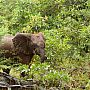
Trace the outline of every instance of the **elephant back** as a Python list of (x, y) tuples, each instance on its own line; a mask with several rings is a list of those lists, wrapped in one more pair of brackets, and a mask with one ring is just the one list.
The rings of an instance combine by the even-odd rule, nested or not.
[(0, 50), (11, 50), (13, 48), (13, 44), (12, 40), (14, 36), (8, 34), (8, 35), (3, 36), (0, 41)]

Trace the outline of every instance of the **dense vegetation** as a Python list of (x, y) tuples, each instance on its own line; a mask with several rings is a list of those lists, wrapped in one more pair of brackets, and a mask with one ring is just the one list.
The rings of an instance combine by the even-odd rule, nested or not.
[[(2, 36), (9, 33), (14, 35), (18, 32), (28, 32), (30, 33), (43, 32), (45, 36), (46, 40), (46, 53), (48, 58), (47, 59), (45, 63), (41, 64), (38, 56), (34, 56), (31, 67), (29, 71), (29, 73), (26, 65), (21, 65), (21, 63), (17, 69), (19, 71), (24, 71), (28, 72), (30, 75), (23, 79), (32, 78), (38, 81), (39, 85), (40, 85), (46, 88), (52, 87), (56, 87), (62, 90), (81, 90), (86, 88), (88, 90), (90, 89), (90, 60), (90, 11), (90, 0), (0, 0), (0, 36)], [(12, 67), (11, 65), (7, 66), (3, 65), (2, 63), (10, 60), (6, 60), (2, 62), (2, 59), (0, 59), (0, 67), (9, 68), (7, 67)], [(11, 72), (12, 76), (14, 74)], [(13, 66), (13, 70), (12, 70), (13, 72), (14, 68)]]

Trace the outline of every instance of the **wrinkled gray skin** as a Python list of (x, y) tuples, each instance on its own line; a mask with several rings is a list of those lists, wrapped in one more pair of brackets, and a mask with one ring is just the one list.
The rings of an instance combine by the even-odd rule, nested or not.
[(43, 60), (46, 60), (45, 52), (44, 48), (45, 50), (45, 42), (43, 34), (41, 32), (37, 34), (22, 33), (18, 33), (14, 36), (10, 35), (6, 35), (3, 37), (2, 38), (0, 44), (0, 50), (4, 50), (5, 52), (4, 51), (3, 55), (0, 55), (1, 56), (3, 56), (7, 58), (12, 58), (16, 56), (20, 57), (21, 58), (21, 62), (22, 64), (26, 64), (29, 65), (29, 62), (30, 64), (32, 58), (35, 54), (40, 56), (41, 60), (41, 63), (45, 61)]

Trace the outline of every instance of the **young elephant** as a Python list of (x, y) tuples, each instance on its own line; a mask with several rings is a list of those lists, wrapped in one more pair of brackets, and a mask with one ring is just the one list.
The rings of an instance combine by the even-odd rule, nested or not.
[[(17, 58), (17, 55), (20, 59), (21, 57), (21, 62), (22, 64), (26, 64), (29, 65), (29, 62), (30, 64), (32, 58), (35, 54), (40, 56), (41, 60), (41, 63), (45, 61), (43, 60), (46, 60), (45, 51), (45, 41), (44, 36), (41, 32), (37, 34), (22, 33), (19, 33), (14, 36), (12, 36), (8, 35), (2, 38), (0, 46), (0, 50), (4, 50), (5, 52), (4, 51), (3, 55), (0, 55), (1, 56), (4, 56), (6, 58), (12, 58), (16, 56)], [(9, 70), (5, 70), (7, 69), (3, 70), (8, 73), (9, 73)]]

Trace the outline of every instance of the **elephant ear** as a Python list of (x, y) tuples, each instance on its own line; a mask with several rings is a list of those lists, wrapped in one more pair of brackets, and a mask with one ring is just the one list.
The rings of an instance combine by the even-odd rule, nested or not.
[(25, 35), (25, 34), (20, 33), (18, 34), (12, 39), (15, 49), (18, 54), (20, 53), (29, 54), (29, 48), (30, 50), (29, 46), (31, 42), (30, 36), (29, 35)]

